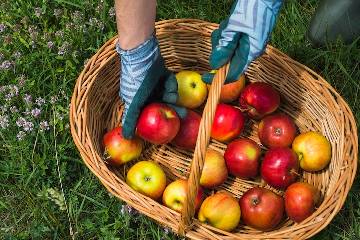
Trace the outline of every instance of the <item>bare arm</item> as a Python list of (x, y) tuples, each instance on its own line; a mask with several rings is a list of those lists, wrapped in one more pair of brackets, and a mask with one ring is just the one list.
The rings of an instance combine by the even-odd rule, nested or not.
[(134, 48), (144, 42), (153, 33), (155, 25), (156, 5), (156, 0), (115, 0), (116, 18), (118, 34), (119, 44), (122, 49), (127, 50)]

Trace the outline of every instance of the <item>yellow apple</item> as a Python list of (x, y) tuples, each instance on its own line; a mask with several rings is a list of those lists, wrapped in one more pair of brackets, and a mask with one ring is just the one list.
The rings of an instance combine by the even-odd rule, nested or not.
[(224, 192), (218, 192), (211, 196), (207, 197), (204, 201), (201, 206), (198, 214), (198, 218), (201, 222), (205, 223), (222, 230), (227, 231), (231, 231), (236, 228), (239, 223), (241, 214), (240, 206), (237, 200), (232, 196), (228, 193)]
[(200, 179), (200, 185), (206, 188), (213, 188), (222, 184), (226, 180), (228, 175), (228, 171), (225, 162), (223, 155), (219, 152), (215, 150), (209, 148), (206, 152), (205, 158), (204, 165)]
[(292, 148), (297, 154), (299, 158), (301, 168), (307, 171), (318, 171), (323, 169), (327, 166), (331, 159), (331, 146), (329, 141), (321, 134), (317, 132), (310, 131), (310, 132), (303, 133), (297, 136), (294, 140), (292, 144)]
[(185, 70), (177, 73), (176, 77), (178, 85), (178, 97), (177, 104), (183, 107), (193, 109), (198, 107), (203, 104), (207, 96), (207, 88), (206, 84), (202, 80), (200, 74), (194, 71)]
[[(166, 206), (176, 211), (181, 212), (185, 201), (186, 196), (187, 184), (188, 184), (186, 180), (180, 179), (171, 183), (165, 188), (162, 199), (165, 206)], [(196, 212), (198, 210), (203, 199), (203, 191), (201, 187), (199, 187), (197, 196), (195, 200), (195, 208)]]
[(141, 193), (155, 200), (157, 200), (161, 197), (166, 186), (166, 175), (162, 169), (157, 163), (149, 161), (140, 161), (131, 167), (128, 171), (126, 181), (128, 185), (136, 191)]

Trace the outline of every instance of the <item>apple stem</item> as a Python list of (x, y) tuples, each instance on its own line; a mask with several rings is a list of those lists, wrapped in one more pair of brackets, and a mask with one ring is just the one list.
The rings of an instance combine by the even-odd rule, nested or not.
[(292, 174), (294, 174), (298, 176), (298, 177), (302, 177), (301, 176), (295, 169), (291, 169), (290, 172)]
[(251, 200), (253, 205), (257, 205), (259, 203), (259, 199), (257, 198), (252, 198)]
[(248, 106), (244, 107), (241, 106), (240, 110), (243, 112), (246, 112), (250, 110), (250, 107), (247, 105)]
[(275, 135), (279, 136), (280, 134), (281, 136), (281, 131), (282, 133), (281, 128), (276, 128), (275, 131)]
[(106, 148), (103, 154), (104, 160), (107, 164), (108, 162), (108, 161), (111, 157)]

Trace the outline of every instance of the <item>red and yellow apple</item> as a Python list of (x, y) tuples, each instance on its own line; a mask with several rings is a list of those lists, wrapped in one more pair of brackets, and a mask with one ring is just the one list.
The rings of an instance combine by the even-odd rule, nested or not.
[(198, 213), (198, 217), (199, 221), (205, 223), (222, 230), (227, 231), (231, 231), (236, 228), (239, 223), (240, 219), (241, 213), (240, 207), (238, 201), (232, 196), (228, 193), (224, 192), (218, 192), (213, 195), (206, 198), (202, 204)]
[(280, 95), (278, 91), (274, 89), (271, 85), (263, 82), (256, 82), (250, 84), (244, 88), (242, 92), (239, 100), (241, 109), (247, 112), (250, 117), (254, 119), (260, 119), (264, 116), (273, 112), (279, 107), (280, 103)]
[(229, 103), (234, 101), (238, 99), (242, 90), (244, 89), (246, 80), (245, 81), (245, 76), (246, 75), (242, 74), (237, 81), (232, 82), (227, 84), (224, 84), (221, 90), (220, 98), (220, 102)]
[(178, 96), (177, 105), (188, 108), (193, 109), (198, 107), (203, 104), (207, 96), (207, 88), (206, 84), (202, 80), (200, 74), (194, 71), (184, 70), (177, 73), (176, 77), (178, 85)]
[(176, 136), (172, 141), (172, 143), (176, 146), (187, 150), (191, 150), (195, 149), (201, 118), (200, 114), (197, 113), (191, 110), (187, 110), (187, 114), (185, 118), (181, 119), (180, 120), (180, 128)]
[(136, 191), (149, 197), (157, 201), (161, 197), (166, 186), (166, 176), (164, 172), (160, 166), (156, 163), (151, 161), (140, 161), (134, 165), (130, 168), (127, 174), (126, 181), (127, 184)]
[[(188, 182), (186, 180), (180, 179), (169, 184), (165, 189), (163, 193), (162, 200), (165, 206), (166, 206), (178, 212), (181, 212), (186, 199), (186, 195), (187, 187)], [(199, 187), (197, 197), (196, 195), (195, 204), (195, 210), (197, 211), (199, 208), (203, 200), (204, 195), (201, 187)]]
[(227, 142), (232, 140), (238, 136), (242, 131), (244, 127), (245, 123), (245, 117), (241, 111), (237, 108), (233, 107), (233, 106), (222, 103), (217, 105), (211, 132), (211, 137), (219, 141), (223, 142)]
[(290, 219), (296, 222), (301, 222), (312, 214), (315, 210), (315, 208), (320, 198), (320, 192), (313, 186), (307, 183), (301, 182), (296, 182), (291, 185), (286, 189), (284, 199), (285, 197), (285, 208), (286, 212)]
[(226, 181), (228, 175), (228, 171), (225, 162), (223, 155), (219, 152), (215, 150), (208, 148), (206, 152), (204, 163), (200, 179), (200, 185), (206, 188), (213, 188), (220, 185)]
[(276, 188), (284, 189), (290, 185), (291, 183), (295, 182), (298, 175), (299, 163), (298, 158), (295, 152), (291, 149), (286, 147), (280, 148), (273, 148), (267, 151), (264, 157), (261, 167), (261, 175), (264, 180), (270, 185)]
[(261, 143), (265, 146), (270, 148), (277, 147), (287, 147), (291, 145), (296, 135), (296, 126), (293, 120), (287, 114), (283, 113), (276, 113), (264, 117), (259, 124), (258, 129), (258, 135)]
[(301, 168), (307, 171), (318, 171), (324, 169), (329, 163), (331, 159), (331, 145), (329, 141), (321, 134), (317, 132), (310, 131), (310, 132), (303, 133), (297, 136), (294, 140), (292, 146), (293, 150), (295, 151), (299, 158)]
[(122, 127), (116, 127), (110, 131), (105, 134), (103, 138), (103, 143), (105, 147), (105, 152), (106, 162), (113, 166), (119, 166), (125, 163), (138, 158), (142, 151), (143, 146), (143, 142), (140, 138), (136, 136), (132, 139), (125, 139), (122, 134)]
[[(246, 81), (245, 75), (243, 73), (239, 78), (239, 79), (233, 82), (229, 83), (223, 85), (221, 90), (220, 99), (219, 101), (225, 103), (230, 103), (238, 99), (242, 90), (244, 89)], [(216, 74), (216, 70), (212, 70), (211, 72)], [(207, 85), (209, 91), (211, 85)]]
[(246, 225), (250, 226), (259, 230), (266, 231), (271, 230), (277, 226), (281, 221), (283, 217), (284, 213), (284, 201), (282, 197), (267, 189), (259, 187), (255, 187), (245, 192), (239, 201), (242, 215), (241, 218)]
[(259, 159), (261, 154), (261, 150), (258, 144), (254, 141), (250, 139), (246, 138), (240, 138), (242, 139), (237, 139), (231, 142), (227, 147), (224, 156), (228, 170), (233, 175), (244, 179), (253, 178), (258, 175)]
[(165, 104), (161, 103), (151, 103), (144, 108), (140, 114), (137, 124), (137, 133), (141, 138), (154, 144), (164, 144), (168, 143), (175, 137), (179, 130), (180, 126), (180, 120), (177, 114), (174, 109)]

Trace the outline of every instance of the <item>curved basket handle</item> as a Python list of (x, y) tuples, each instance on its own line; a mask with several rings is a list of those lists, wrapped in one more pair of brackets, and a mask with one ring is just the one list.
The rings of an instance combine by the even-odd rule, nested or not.
[(200, 123), (197, 141), (191, 165), (190, 173), (188, 179), (187, 197), (184, 204), (183, 208), (182, 215), (178, 231), (180, 235), (185, 235), (185, 232), (192, 222), (192, 219), (195, 213), (195, 207), (194, 205), (199, 186), (199, 183), (203, 167), (205, 158), (205, 154), (210, 141), (211, 131), (213, 121), (217, 105), (219, 101), (222, 86), (223, 86), (228, 69), (228, 64), (220, 68), (216, 73), (210, 89), (209, 94), (205, 107), (203, 111), (202, 118)]

